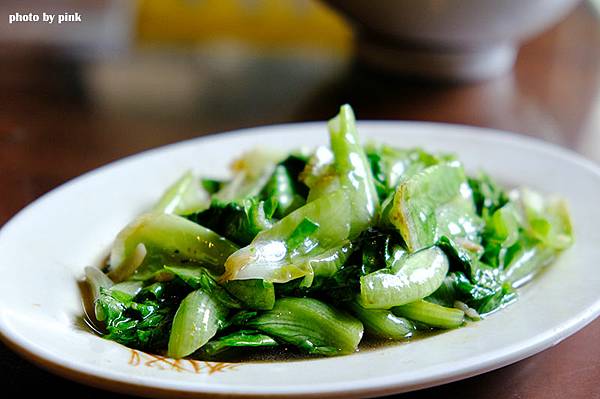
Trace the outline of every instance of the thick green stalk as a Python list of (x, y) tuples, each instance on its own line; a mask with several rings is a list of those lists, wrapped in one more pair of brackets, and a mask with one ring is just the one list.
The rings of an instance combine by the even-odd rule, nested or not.
[(339, 114), (328, 123), (332, 150), (334, 157), (333, 165), (343, 187), (348, 193), (348, 198), (350, 202), (352, 219), (350, 229), (350, 239), (356, 238), (359, 234), (373, 223), (379, 206), (379, 200), (371, 168), (359, 139), (356, 127), (355, 117), (351, 107), (346, 104), (341, 107)]
[(311, 298), (294, 298), (290, 297), (277, 300), (273, 309), (248, 322), (248, 327), (254, 328), (289, 344), (296, 346), (309, 353), (330, 356), (346, 354), (356, 351), (363, 334), (363, 328), (362, 323), (353, 317), (322, 302)]
[(165, 260), (178, 260), (198, 263), (211, 268), (212, 273), (221, 274), (223, 270), (223, 265), (228, 256), (236, 250), (237, 246), (214, 232), (184, 218), (175, 215), (156, 213), (149, 213), (141, 216), (123, 229), (118, 235), (114, 243), (110, 257), (110, 269), (109, 276), (116, 282), (122, 281), (131, 276), (142, 263), (146, 255), (165, 257)]
[(227, 309), (203, 290), (196, 290), (189, 294), (181, 303), (174, 317), (168, 345), (168, 356), (176, 359), (185, 357), (191, 354), (200, 348), (205, 344), (215, 335), (222, 324), (227, 314)]
[(419, 300), (405, 305), (393, 308), (392, 311), (396, 315), (420, 322), (433, 327), (445, 329), (450, 329), (460, 327), (464, 322), (464, 312), (458, 309), (445, 307), (432, 303), (423, 300)]
[(361, 291), (360, 298), (362, 307), (373, 309), (387, 309), (421, 299), (433, 293), (442, 283), (448, 271), (449, 265), (447, 257), (442, 250), (437, 247), (430, 247), (405, 257), (399, 262), (395, 269), (382, 269), (361, 277), (360, 282)]
[(397, 316), (388, 310), (374, 309), (366, 309), (356, 302), (351, 302), (349, 306), (352, 313), (362, 322), (367, 333), (377, 337), (396, 340), (405, 339), (411, 337), (415, 330), (414, 325), (407, 319)]

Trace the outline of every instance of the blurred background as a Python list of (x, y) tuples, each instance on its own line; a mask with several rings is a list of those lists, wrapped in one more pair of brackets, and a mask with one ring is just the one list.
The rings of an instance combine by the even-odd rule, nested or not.
[[(473, 10), (468, 0), (414, 0), (431, 14), (402, 14), (402, 24), (428, 37), (422, 40), (416, 35), (392, 37), (369, 21), (349, 9), (351, 2), (304, 0), (2, 0), (0, 10), (0, 226), (26, 204), (65, 181), (115, 159), (167, 143), (233, 129), (268, 124), (326, 119), (334, 115), (342, 102), (351, 103), (359, 119), (423, 120), (466, 124), (503, 129), (544, 139), (578, 151), (589, 158), (600, 162), (600, 1), (498, 0), (494, 4), (518, 6), (505, 24), (493, 25), (502, 10)], [(526, 25), (553, 3), (558, 9), (555, 15), (539, 27), (509, 41), (520, 46), (518, 53), (501, 46), (508, 67), (486, 75), (429, 73), (431, 64), (443, 72), (456, 67), (451, 51), (487, 49), (487, 36), (476, 31), (494, 25), (497, 44), (506, 44), (501, 35), (510, 35), (519, 16)], [(64, 382), (45, 375), (1, 347), (2, 371), (24, 390), (29, 379), (42, 378), (53, 386)], [(8, 23), (11, 13), (80, 13), (81, 23)], [(451, 38), (442, 29), (463, 33), (462, 42), (436, 42), (432, 35)], [(546, 358), (570, 361), (549, 351), (523, 362), (547, 363)], [(545, 377), (530, 370), (522, 376), (541, 383)], [(584, 330), (595, 340), (600, 338), (598, 322), (594, 331)], [(561, 345), (562, 351), (583, 347), (585, 341), (574, 341), (575, 348)], [(564, 389), (568, 384), (557, 378), (554, 387)], [(433, 47), (437, 53), (434, 62), (426, 57)], [(454, 20), (434, 20), (452, 12)], [(440, 32), (433, 32), (427, 23), (433, 21)], [(397, 15), (387, 14), (388, 22), (395, 23)], [(331, 4), (344, 10), (340, 14)], [(533, 6), (522, 12), (524, 4)], [(480, 5), (494, 2), (479, 0)], [(466, 25), (474, 30), (461, 31)]]

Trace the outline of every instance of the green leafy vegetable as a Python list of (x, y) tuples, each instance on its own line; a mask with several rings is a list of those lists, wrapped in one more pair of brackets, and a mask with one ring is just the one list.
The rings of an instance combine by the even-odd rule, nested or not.
[[(361, 230), (373, 223), (378, 207), (378, 201), (370, 170), (356, 132), (354, 117), (349, 106), (344, 106), (337, 117), (330, 121), (330, 136), (334, 159), (332, 164), (341, 186), (314, 199), (309, 198), (309, 202), (283, 218), (270, 229), (259, 234), (250, 245), (239, 250), (228, 259), (225, 265), (226, 272), (223, 280), (257, 278), (275, 282), (286, 282), (312, 273), (306, 258), (320, 254), (327, 250), (359, 235)], [(296, 239), (290, 240), (300, 225), (305, 234), (302, 251), (297, 251), (287, 245), (296, 243)], [(302, 225), (307, 226), (306, 219), (319, 228), (306, 230)]]
[(573, 235), (571, 222), (565, 201), (561, 199), (552, 197), (544, 199), (541, 194), (529, 189), (522, 189), (517, 195), (525, 215), (526, 221), (526, 228), (529, 235), (538, 240), (545, 246), (558, 250), (563, 250), (571, 246), (573, 242)]
[(423, 300), (419, 300), (405, 305), (393, 308), (392, 312), (397, 315), (403, 317), (434, 327), (445, 329), (450, 329), (460, 327), (464, 322), (464, 312), (458, 309), (445, 307), (432, 303)]
[(235, 174), (231, 180), (221, 186), (220, 190), (211, 197), (224, 203), (258, 196), (264, 188), (277, 164), (281, 159), (281, 154), (258, 148), (256, 148), (245, 153), (239, 158), (233, 162), (232, 169)]
[(181, 358), (191, 354), (200, 348), (210, 340), (224, 324), (224, 320), (227, 314), (227, 309), (205, 291), (199, 289), (189, 294), (181, 303), (174, 317), (168, 344), (168, 356), (175, 358)]
[[(261, 197), (268, 200), (272, 200), (277, 204), (275, 212), (275, 216), (279, 218), (284, 217), (305, 203), (305, 197), (299, 192), (307, 193), (306, 188), (299, 187), (301, 183), (295, 183), (293, 176), (284, 163), (276, 166), (274, 172), (261, 193)], [(287, 163), (294, 163), (288, 157)]]
[(477, 322), (517, 300), (517, 289), (541, 271), (574, 243), (574, 232), (565, 200), (524, 188), (507, 190), (484, 173), (468, 177), (456, 155), (430, 153), (420, 148), (397, 148), (382, 144), (361, 145), (352, 108), (346, 104), (328, 124), (330, 145), (285, 154), (256, 148), (233, 161), (231, 179), (196, 178), (190, 170), (166, 190), (151, 212), (138, 216), (118, 234), (111, 249), (110, 258), (103, 269), (88, 267), (85, 272), (95, 316), (91, 321), (102, 336), (126, 346), (176, 358), (191, 357), (207, 360), (252, 356), (271, 347), (323, 356), (350, 354), (358, 349), (364, 333), (377, 339), (406, 340), (427, 330), (459, 328), (467, 322)]
[(111, 288), (112, 291), (118, 291), (125, 294), (129, 295), (134, 298), (143, 288), (143, 282), (139, 281), (125, 281), (120, 283), (114, 284)]
[[(314, 277), (329, 277), (334, 275), (344, 264), (352, 253), (352, 245), (350, 241), (344, 241), (339, 245), (311, 258), (307, 262), (308, 267)], [(310, 286), (311, 279), (305, 279), (304, 284)]]
[(211, 195), (217, 193), (226, 183), (226, 182), (218, 180), (213, 179), (203, 178), (200, 182), (202, 187), (207, 193)]
[(388, 214), (389, 222), (398, 229), (405, 241), (409, 250), (414, 251), (433, 245), (443, 235), (454, 237), (459, 237), (472, 242), (478, 242), (482, 223), (476, 214), (471, 195), (462, 166), (456, 163), (431, 166), (414, 175), (398, 186)]
[(268, 347), (274, 347), (279, 345), (278, 342), (269, 336), (252, 330), (241, 330), (230, 334), (210, 341), (202, 347), (202, 355), (213, 357), (233, 348), (245, 348)]
[(102, 323), (102, 330), (105, 331), (104, 337), (134, 348), (151, 351), (155, 351), (165, 347), (168, 337), (171, 322), (175, 309), (174, 304), (178, 299), (169, 295), (162, 298), (150, 295), (139, 299), (127, 293), (102, 287), (99, 291), (99, 295), (95, 302), (95, 311), (96, 319)]
[(392, 231), (383, 231), (371, 229), (366, 231), (359, 238), (357, 242), (357, 247), (360, 247), (360, 253), (361, 275), (365, 275), (382, 268), (396, 269), (399, 262), (409, 253), (404, 246), (402, 240)]
[(487, 217), (483, 237), (483, 243), (485, 250), (482, 259), (494, 267), (504, 268), (505, 256), (509, 248), (516, 244), (520, 237), (522, 226), (522, 219), (512, 202), (507, 202), (506, 204), (498, 208)]
[(395, 306), (399, 306), (426, 297), (435, 291), (443, 281), (449, 266), (447, 256), (437, 247), (431, 247), (419, 251), (408, 256), (393, 269), (382, 269), (361, 277), (360, 282), (361, 289), (360, 302), (363, 307), (373, 309), (388, 309)]
[(506, 258), (507, 258), (504, 275), (505, 279), (515, 285), (521, 285), (526, 282), (543, 268), (552, 262), (556, 258), (557, 252), (554, 248), (547, 247), (535, 240), (524, 236), (519, 242), (509, 249)]
[(299, 347), (308, 353), (329, 356), (340, 355), (355, 352), (363, 334), (363, 327), (361, 322), (351, 316), (320, 301), (310, 298), (283, 298), (277, 300), (273, 309), (248, 322), (248, 326), (264, 332), (269, 335), (289, 344)]
[[(349, 233), (350, 208), (342, 191), (338, 191), (308, 203), (274, 224), (272, 228), (259, 233), (250, 245), (239, 250), (230, 256), (225, 263), (226, 272), (222, 280), (245, 279), (261, 279), (273, 282), (286, 282), (311, 273), (308, 262), (310, 258), (346, 240)], [(302, 252), (290, 250), (287, 245), (291, 236), (295, 232), (299, 225), (307, 219), (320, 226), (307, 238), (311, 244)]]
[(415, 327), (409, 320), (397, 316), (388, 310), (376, 309), (366, 309), (356, 302), (352, 302), (350, 306), (352, 312), (363, 324), (366, 331), (370, 334), (377, 337), (398, 340), (405, 339), (411, 337), (415, 331)]
[(167, 189), (161, 198), (155, 206), (153, 211), (158, 212), (171, 213), (180, 215), (196, 211), (206, 207), (208, 202), (208, 198), (207, 193), (203, 191), (193, 173), (188, 170), (180, 179)]
[(365, 150), (375, 180), (378, 193), (382, 200), (386, 198), (395, 191), (398, 184), (426, 168), (442, 162), (449, 162), (455, 158), (450, 155), (437, 156), (426, 152), (419, 148), (405, 149), (394, 148), (387, 145), (378, 145), (370, 142), (366, 147)]
[(473, 193), (473, 198), (478, 215), (485, 217), (490, 214), (494, 213), (498, 209), (505, 205), (509, 200), (507, 195), (486, 173), (480, 173), (478, 178), (469, 178), (468, 183)]
[(252, 279), (250, 280), (238, 280), (230, 281), (225, 284), (225, 288), (235, 297), (243, 303), (244, 307), (249, 309), (268, 310), (273, 308), (275, 301), (275, 291), (273, 283), (258, 279)]
[(169, 260), (195, 262), (210, 267), (218, 274), (222, 273), (224, 263), (228, 256), (238, 248), (234, 244), (210, 230), (179, 216), (159, 213), (150, 213), (139, 217), (120, 232), (114, 242), (110, 257), (110, 270), (109, 277), (115, 281), (121, 281), (131, 276), (142, 264), (147, 256), (151, 258), (157, 256), (167, 264)]
[(236, 309), (241, 307), (241, 304), (228, 293), (224, 288), (220, 286), (205, 268), (199, 267), (187, 267), (165, 266), (165, 270), (174, 274), (187, 284), (194, 290), (201, 289), (212, 296), (216, 300), (226, 307)]
[(100, 296), (100, 289), (108, 289), (114, 285), (113, 281), (109, 278), (101, 271), (97, 268), (89, 266), (85, 268), (86, 283), (87, 282), (91, 292), (92, 301), (95, 302)]
[(454, 302), (458, 300), (473, 308), (481, 315), (491, 312), (506, 305), (514, 300), (516, 295), (509, 282), (505, 282), (506, 276), (500, 269), (488, 265), (478, 260), (477, 256), (460, 247), (452, 240), (444, 236), (438, 241), (438, 246), (443, 249), (449, 259), (451, 272), (446, 278), (443, 284), (427, 299), (444, 306), (453, 306)]
[(286, 244), (288, 251), (305, 254), (311, 251), (318, 243), (311, 239), (311, 236), (319, 229), (319, 225), (308, 218), (304, 218), (296, 227), (292, 232), (286, 242)]
[(472, 266), (474, 255), (465, 249), (461, 247), (452, 239), (446, 236), (443, 236), (437, 241), (436, 246), (444, 252), (448, 258), (449, 262), (449, 271), (459, 271), (471, 276), (472, 274)]
[(309, 191), (307, 194), (307, 202), (308, 202), (325, 194), (339, 189), (339, 182), (333, 166), (334, 156), (330, 149), (320, 145), (314, 152), (309, 159), (299, 177), (299, 179), (302, 183)]
[(192, 221), (212, 230), (239, 245), (247, 245), (254, 239), (259, 232), (266, 230), (272, 227), (272, 219), (276, 204), (271, 201), (260, 201), (255, 198), (248, 198), (234, 202), (224, 203), (214, 199), (209, 208), (203, 211), (185, 216)]
[(351, 208), (351, 215), (349, 239), (357, 237), (362, 231), (371, 226), (376, 216), (379, 204), (378, 198), (370, 166), (360, 142), (356, 128), (354, 113), (349, 105), (345, 105), (340, 108), (340, 113), (328, 123), (330, 134), (331, 147), (334, 157), (333, 167), (340, 180), (342, 189), (347, 193)]

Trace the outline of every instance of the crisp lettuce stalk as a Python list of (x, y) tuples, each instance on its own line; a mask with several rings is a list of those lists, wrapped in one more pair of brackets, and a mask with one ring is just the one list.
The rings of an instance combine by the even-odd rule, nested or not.
[(417, 252), (406, 257), (393, 269), (384, 269), (373, 272), (360, 278), (360, 304), (364, 307), (370, 309), (387, 309), (421, 299), (433, 293), (442, 283), (448, 271), (449, 264), (446, 256), (442, 250), (434, 246)]
[(431, 166), (414, 175), (399, 185), (395, 193), (393, 200), (389, 205), (390, 209), (384, 212), (390, 223), (398, 229), (405, 241), (409, 250), (414, 251), (433, 245), (443, 235), (458, 237), (473, 242), (478, 242), (482, 227), (482, 220), (476, 214), (471, 192), (462, 166), (456, 162)]
[(351, 302), (349, 306), (351, 311), (363, 324), (366, 332), (373, 336), (386, 339), (399, 340), (410, 338), (416, 330), (412, 322), (407, 319), (397, 316), (389, 310), (375, 309), (367, 309), (363, 307), (357, 302)]
[(259, 148), (256, 148), (245, 153), (239, 158), (232, 163), (231, 168), (235, 174), (232, 180), (223, 185), (220, 190), (213, 195), (212, 199), (216, 199), (223, 202), (227, 202), (236, 200), (240, 200), (258, 195), (263, 189), (267, 183), (277, 164), (282, 158), (281, 154)]
[(111, 287), (111, 291), (117, 291), (123, 293), (132, 297), (134, 297), (142, 290), (143, 286), (143, 282), (139, 281), (125, 281), (115, 284)]
[(102, 271), (95, 267), (89, 266), (85, 268), (85, 272), (86, 280), (88, 284), (91, 291), (91, 296), (94, 303), (99, 297), (101, 288), (106, 289), (111, 288), (114, 284), (112, 280), (107, 276)]
[[(318, 146), (314, 151), (307, 163), (303, 171), (300, 173), (299, 178), (313, 193), (313, 197), (318, 197), (322, 194), (321, 190), (316, 187), (319, 185), (328, 186), (327, 180), (330, 178), (336, 178), (333, 168), (334, 155), (328, 147), (322, 146)], [(312, 199), (309, 193), (308, 202)], [(319, 192), (316, 195), (315, 192)]]
[(209, 202), (207, 193), (201, 187), (198, 180), (191, 171), (188, 171), (183, 175), (171, 186), (167, 189), (153, 209), (154, 212), (162, 212), (171, 214), (183, 215), (201, 210), (207, 207)]
[(113, 281), (118, 282), (130, 277), (142, 263), (147, 255), (164, 257), (166, 259), (174, 259), (198, 263), (208, 267), (216, 274), (222, 274), (223, 265), (228, 256), (237, 250), (237, 246), (229, 241), (210, 230), (179, 216), (159, 213), (149, 213), (139, 217), (121, 231), (114, 242), (110, 257), (110, 269), (109, 276)]
[(241, 330), (212, 340), (202, 347), (201, 352), (205, 355), (211, 357), (223, 354), (223, 353), (236, 348), (274, 347), (279, 345), (279, 343), (269, 336), (252, 330)]
[(507, 256), (509, 260), (505, 266), (503, 275), (504, 279), (516, 287), (520, 286), (527, 282), (542, 269), (556, 259), (558, 253), (556, 249), (544, 245), (528, 238), (523, 238), (519, 243), (512, 247)]
[(269, 310), (273, 308), (275, 301), (275, 291), (273, 283), (257, 279), (252, 279), (250, 280), (236, 280), (227, 282), (225, 285), (226, 290), (243, 303), (244, 307), (250, 309), (265, 310)]
[(527, 188), (523, 188), (510, 194), (520, 205), (525, 218), (527, 233), (532, 237), (538, 240), (545, 246), (558, 250), (563, 250), (571, 246), (574, 240), (572, 226), (567, 206), (565, 201), (559, 198), (554, 197), (544, 198), (541, 194)]
[(379, 201), (371, 169), (359, 139), (356, 127), (354, 113), (349, 105), (345, 105), (340, 108), (340, 113), (328, 123), (330, 134), (331, 148), (334, 155), (334, 161), (333, 166), (336, 173), (339, 177), (342, 188), (347, 192), (351, 207), (352, 216), (349, 237), (351, 239), (356, 238), (359, 234), (373, 223), (379, 206)]
[(301, 206), (307, 201), (298, 193), (297, 188), (298, 184), (295, 183), (290, 173), (284, 164), (278, 164), (275, 168), (271, 177), (263, 189), (261, 196), (266, 199), (271, 200), (276, 204), (275, 215), (278, 218), (282, 218)]
[(217, 332), (222, 325), (227, 314), (227, 309), (216, 300), (203, 290), (199, 289), (189, 294), (181, 303), (174, 317), (168, 344), (168, 356), (176, 359), (188, 356), (200, 348), (210, 340)]
[[(309, 202), (283, 218), (270, 229), (259, 233), (249, 246), (242, 248), (231, 256), (225, 264), (226, 271), (222, 280), (245, 279), (262, 279), (268, 281), (282, 283), (314, 273), (306, 259), (323, 253), (333, 247), (341, 245), (345, 240), (355, 238), (375, 221), (378, 204), (378, 199), (371, 172), (356, 132), (354, 116), (349, 106), (343, 106), (338, 116), (329, 122), (331, 143), (334, 158), (332, 166), (340, 183), (332, 190), (326, 190), (314, 199), (309, 192)], [(318, 228), (306, 234), (300, 249), (291, 246), (295, 232), (308, 219)]]
[(437, 156), (426, 152), (419, 148), (402, 149), (393, 147), (386, 145), (380, 145), (373, 143), (368, 143), (365, 147), (365, 151), (370, 162), (378, 193), (381, 199), (385, 198), (391, 193), (393, 193), (398, 185), (410, 177), (428, 167), (441, 163), (452, 161), (455, 157), (452, 155), (445, 155)]
[(309, 353), (330, 356), (346, 354), (356, 351), (363, 334), (363, 326), (361, 322), (348, 314), (320, 301), (310, 298), (283, 298), (277, 300), (273, 309), (248, 322), (248, 326), (264, 332), (268, 335), (298, 347)]
[(423, 323), (429, 326), (444, 329), (450, 329), (460, 327), (465, 322), (465, 313), (461, 310), (454, 308), (450, 308), (431, 303), (424, 300), (420, 300), (405, 305), (393, 308), (392, 312), (398, 316), (405, 317), (418, 322)]
[[(259, 233), (250, 245), (239, 250), (230, 256), (225, 263), (225, 273), (221, 280), (248, 279), (261, 279), (273, 282), (282, 283), (311, 273), (310, 266), (307, 259), (323, 252), (348, 238), (350, 227), (350, 206), (343, 191), (338, 191), (309, 203), (293, 212), (278, 222), (270, 229)], [(296, 230), (305, 220), (309, 220), (319, 227), (294, 251), (288, 244)]]

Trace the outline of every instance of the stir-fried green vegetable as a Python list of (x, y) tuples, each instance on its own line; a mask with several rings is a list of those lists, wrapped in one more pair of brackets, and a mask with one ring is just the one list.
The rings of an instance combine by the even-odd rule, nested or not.
[(206, 291), (199, 289), (191, 293), (183, 299), (174, 317), (168, 344), (168, 354), (170, 357), (179, 358), (187, 356), (203, 346), (215, 335), (219, 328), (224, 323), (222, 321), (227, 314), (227, 309), (224, 307)]
[(208, 358), (219, 355), (229, 350), (236, 348), (274, 347), (279, 345), (278, 342), (268, 335), (252, 330), (240, 330), (228, 335), (211, 340), (207, 344), (202, 347), (201, 351), (202, 355), (206, 355)]
[(205, 227), (179, 216), (159, 213), (150, 213), (141, 216), (120, 232), (115, 241), (110, 256), (110, 268), (109, 277), (116, 281), (123, 281), (145, 266), (152, 267), (173, 261), (195, 263), (209, 267), (217, 273), (222, 272), (225, 260), (237, 249), (236, 245)]
[(363, 326), (361, 322), (350, 315), (320, 301), (312, 298), (282, 298), (276, 302), (275, 307), (271, 310), (250, 321), (248, 325), (282, 341), (298, 347), (309, 353), (329, 356), (354, 352), (357, 348), (363, 334)]
[(361, 305), (367, 308), (385, 309), (406, 304), (425, 297), (433, 293), (442, 283), (448, 271), (448, 259), (442, 250), (434, 246), (419, 251), (405, 257), (402, 261), (390, 268), (382, 269), (361, 277), (360, 282), (361, 290), (360, 297)]
[(470, 177), (454, 154), (431, 154), (419, 148), (402, 149), (383, 144), (361, 144), (351, 107), (345, 105), (328, 124), (330, 146), (287, 155), (258, 149), (251, 150), (232, 163), (233, 175), (228, 181), (197, 177), (190, 170), (166, 190), (151, 210), (132, 221), (116, 237), (105, 272), (88, 266), (85, 271), (94, 308), (93, 321), (104, 337), (128, 346), (177, 358), (190, 356), (204, 360), (279, 347), (319, 356), (343, 355), (356, 351), (364, 335), (391, 340), (410, 340), (424, 330), (457, 328), (484, 318), (518, 299), (516, 288), (532, 278), (573, 244), (573, 230), (565, 201), (524, 188), (507, 190), (482, 173)]
[(196, 211), (205, 208), (207, 204), (208, 194), (201, 189), (201, 184), (189, 170), (176, 182), (170, 187), (169, 187), (155, 206), (154, 211), (181, 215)]
[(397, 316), (389, 310), (379, 309), (367, 309), (354, 301), (349, 305), (352, 312), (363, 324), (367, 333), (377, 337), (398, 340), (411, 337), (415, 331), (414, 324), (407, 319)]

